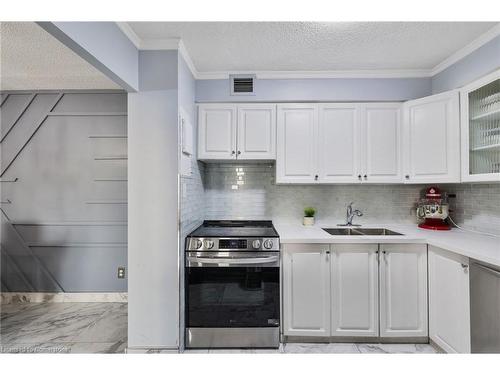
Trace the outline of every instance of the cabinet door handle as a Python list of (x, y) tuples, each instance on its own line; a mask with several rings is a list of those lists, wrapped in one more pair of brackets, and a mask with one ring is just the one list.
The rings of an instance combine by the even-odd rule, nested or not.
[(358, 177), (359, 180), (363, 179), (362, 178), (361, 174), (359, 174)]
[(235, 151), (233, 150), (231, 153), (231, 155), (235, 155)]
[(366, 181), (367, 179), (367, 175), (365, 173), (364, 178)]
[(237, 154), (240, 155), (241, 153), (241, 151), (238, 151)]
[(405, 175), (405, 179), (409, 179), (411, 177), (409, 175)]
[(319, 177), (318, 175), (315, 175), (315, 180), (317, 181)]
[(461, 266), (463, 269), (467, 269), (469, 266), (466, 264), (461, 264)]

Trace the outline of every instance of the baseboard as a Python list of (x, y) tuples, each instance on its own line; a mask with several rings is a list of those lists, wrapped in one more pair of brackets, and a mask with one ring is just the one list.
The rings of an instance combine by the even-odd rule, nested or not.
[(410, 343), (415, 344), (420, 343), (425, 344), (429, 343), (429, 337), (426, 336), (422, 337), (353, 337), (355, 336), (347, 337), (326, 337), (304, 336), (284, 336), (282, 341), (286, 343), (379, 343), (386, 344), (391, 343), (395, 344), (400, 343)]
[(447, 352), (431, 339), (429, 337), (429, 343), (437, 352), (442, 353), (447, 353)]
[(120, 292), (116, 293), (112, 292), (106, 293), (56, 293), (34, 292), (2, 292), (0, 300), (2, 304), (19, 303), (36, 303), (49, 302), (53, 303), (68, 302), (119, 302), (126, 303), (128, 300), (128, 294), (125, 292)]

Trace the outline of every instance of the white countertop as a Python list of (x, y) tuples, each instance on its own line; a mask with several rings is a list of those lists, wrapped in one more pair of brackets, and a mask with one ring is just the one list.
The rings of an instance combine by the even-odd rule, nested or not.
[(295, 224), (274, 223), (282, 244), (291, 243), (425, 243), (434, 246), (468, 257), (500, 267), (500, 237), (478, 234), (454, 228), (449, 231), (435, 231), (418, 228), (416, 224), (363, 224), (361, 228), (385, 228), (404, 234), (395, 236), (353, 236), (331, 235), (321, 228), (336, 228), (337, 224), (319, 223), (308, 228), (299, 223)]

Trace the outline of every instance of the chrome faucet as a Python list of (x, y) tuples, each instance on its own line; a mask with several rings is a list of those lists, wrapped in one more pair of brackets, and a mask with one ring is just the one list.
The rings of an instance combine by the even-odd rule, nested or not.
[(362, 226), (359, 224), (353, 224), (352, 221), (355, 215), (356, 216), (360, 217), (364, 215), (363, 214), (360, 210), (355, 209), (354, 211), (352, 208), (352, 204), (355, 202), (350, 202), (347, 207), (346, 216), (346, 223), (344, 224), (338, 224), (341, 226)]

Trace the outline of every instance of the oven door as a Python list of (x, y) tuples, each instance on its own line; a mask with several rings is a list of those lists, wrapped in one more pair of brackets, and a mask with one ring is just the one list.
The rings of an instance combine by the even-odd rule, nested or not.
[(186, 327), (213, 328), (268, 327), (279, 327), (279, 252), (260, 252), (246, 253), (242, 252), (237, 254), (227, 252), (201, 253), (188, 252), (186, 259)]

